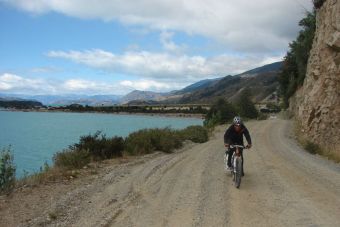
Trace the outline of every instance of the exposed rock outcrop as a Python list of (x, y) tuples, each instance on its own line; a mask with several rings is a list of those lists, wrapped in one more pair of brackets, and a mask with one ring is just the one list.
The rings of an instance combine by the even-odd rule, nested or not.
[(320, 145), (324, 148), (330, 151), (340, 158), (340, 0), (325, 0), (317, 11), (316, 31), (308, 63), (306, 77), (303, 86), (297, 91), (295, 95), (290, 101), (290, 107), (301, 126), (305, 136), (309, 140)]
[(318, 9), (322, 6), (325, 1), (326, 0), (313, 0), (314, 7), (317, 9)]

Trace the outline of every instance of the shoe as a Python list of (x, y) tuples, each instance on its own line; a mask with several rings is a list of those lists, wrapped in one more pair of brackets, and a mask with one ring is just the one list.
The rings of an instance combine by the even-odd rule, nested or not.
[(242, 176), (245, 176), (244, 172), (242, 172)]
[(232, 171), (234, 169), (232, 167), (228, 166), (227, 169), (228, 171)]

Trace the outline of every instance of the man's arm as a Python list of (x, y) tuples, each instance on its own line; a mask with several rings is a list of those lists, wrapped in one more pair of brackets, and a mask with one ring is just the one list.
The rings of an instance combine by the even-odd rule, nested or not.
[(231, 128), (229, 127), (226, 131), (224, 135), (224, 144), (229, 144), (230, 142), (230, 134)]
[(248, 130), (245, 126), (244, 130), (244, 134), (248, 144), (249, 145), (251, 146), (252, 143), (250, 135)]

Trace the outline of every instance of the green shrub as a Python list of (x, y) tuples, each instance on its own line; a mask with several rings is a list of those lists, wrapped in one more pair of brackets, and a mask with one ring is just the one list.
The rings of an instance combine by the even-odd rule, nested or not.
[(239, 98), (236, 104), (239, 114), (241, 117), (249, 119), (253, 119), (258, 117), (258, 112), (250, 98), (251, 96), (251, 92), (249, 88), (245, 88), (241, 93)]
[(16, 168), (13, 162), (14, 159), (10, 147), (6, 149), (2, 149), (0, 153), (0, 193), (5, 193), (9, 192), (14, 188), (15, 182), (15, 176)]
[(158, 138), (155, 141), (155, 146), (156, 150), (162, 151), (166, 153), (170, 153), (174, 151), (172, 150), (182, 147), (183, 140), (180, 136), (178, 132), (167, 129), (165, 130), (161, 130), (156, 133), (160, 133)]
[(234, 117), (238, 115), (246, 119), (253, 119), (258, 117), (258, 112), (254, 104), (250, 99), (251, 95), (250, 89), (245, 88), (241, 93), (239, 98), (235, 104), (229, 102), (222, 98), (218, 99), (216, 103), (214, 103), (205, 117), (204, 126), (208, 128), (212, 128), (216, 126), (216, 125), (225, 124), (231, 121)]
[(267, 103), (266, 106), (270, 111), (272, 113), (277, 113), (281, 111), (281, 107), (279, 105), (272, 103)]
[(102, 160), (122, 156), (124, 150), (131, 155), (140, 155), (152, 153), (156, 151), (160, 151), (170, 153), (174, 150), (182, 146), (184, 140), (190, 140), (194, 142), (202, 143), (208, 141), (208, 133), (207, 129), (201, 126), (191, 126), (187, 128), (179, 131), (168, 128), (160, 129), (144, 129), (132, 133), (124, 140), (123, 138), (119, 137), (108, 138), (99, 131), (92, 135), (91, 134), (81, 137), (79, 142), (69, 146), (69, 149), (56, 153), (53, 158), (54, 164), (56, 167), (60, 167), (68, 169), (81, 168), (92, 160)]
[(258, 115), (257, 120), (264, 120), (268, 119), (268, 115), (260, 112)]
[(322, 150), (321, 150), (320, 146), (312, 142), (309, 141), (308, 140), (304, 146), (305, 150), (312, 154), (322, 154)]
[(106, 145), (103, 150), (102, 153), (102, 158), (109, 159), (115, 157), (120, 157), (123, 155), (124, 145), (125, 147), (124, 140), (122, 137), (112, 137), (114, 138), (106, 139), (104, 140)]
[(80, 137), (79, 142), (74, 144), (68, 147), (72, 150), (88, 150), (88, 151), (96, 149), (96, 148), (98, 144), (99, 137), (101, 133), (101, 131), (97, 131), (96, 133), (83, 136)]
[(180, 131), (180, 133), (183, 139), (190, 140), (196, 143), (203, 143), (207, 141), (208, 141), (208, 132), (207, 128), (200, 126), (190, 126), (184, 129), (185, 130)]
[(221, 99), (217, 100), (210, 109), (205, 118), (204, 125), (206, 127), (210, 128), (220, 124), (224, 124), (232, 120), (235, 115), (237, 115), (236, 112), (237, 112), (235, 106), (224, 99), (220, 98)]
[(168, 128), (163, 129), (145, 129), (132, 133), (126, 138), (125, 145), (125, 149), (129, 154), (134, 155), (138, 155), (151, 153), (155, 151), (162, 151), (168, 153), (172, 152), (173, 150), (182, 146), (182, 140), (178, 132), (175, 131)]
[(129, 154), (133, 155), (137, 155), (151, 153), (153, 148), (151, 139), (149, 133), (146, 131), (148, 130), (142, 130), (129, 134), (125, 141), (125, 149)]
[(316, 27), (316, 12), (314, 9), (313, 12), (307, 12), (306, 17), (300, 20), (299, 24), (302, 28), (299, 33), (297, 38), (293, 42), (289, 44), (289, 50), (284, 58), (284, 62), (282, 70), (279, 77), (280, 89), (281, 94), (283, 99), (284, 108), (287, 108), (289, 105), (289, 98), (294, 95), (296, 91), (303, 83), (306, 73), (307, 66), (308, 60), (312, 46)]
[(61, 152), (57, 152), (53, 157), (54, 166), (67, 169), (77, 169), (81, 168), (87, 164), (91, 161), (91, 157), (89, 152), (88, 150), (80, 149), (82, 150), (74, 149), (66, 149)]
[(95, 160), (100, 160), (109, 159), (115, 157), (121, 157), (124, 149), (124, 139), (121, 137), (106, 138), (106, 136), (104, 135), (100, 135), (101, 133), (102, 132), (98, 131), (96, 133), (92, 135), (90, 134), (85, 136), (81, 136), (80, 139), (79, 143), (76, 143), (69, 148), (72, 150), (86, 150), (90, 153), (91, 157)]

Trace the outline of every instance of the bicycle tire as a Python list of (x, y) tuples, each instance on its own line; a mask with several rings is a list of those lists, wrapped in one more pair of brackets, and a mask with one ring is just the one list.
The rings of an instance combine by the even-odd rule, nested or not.
[(237, 157), (239, 158), (236, 158), (236, 162), (235, 171), (236, 169), (235, 176), (235, 187), (238, 188), (240, 187), (242, 174), (242, 162), (241, 158)]
[(231, 175), (232, 178), (233, 176), (233, 181), (235, 181), (234, 170), (233, 171), (234, 166), (233, 168), (234, 160), (234, 155), (232, 155), (231, 162), (232, 166), (232, 170), (230, 171)]

